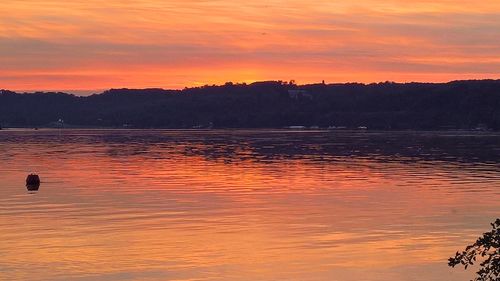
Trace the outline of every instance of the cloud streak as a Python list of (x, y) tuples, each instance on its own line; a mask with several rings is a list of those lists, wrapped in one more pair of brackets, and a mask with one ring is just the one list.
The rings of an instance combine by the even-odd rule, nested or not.
[(5, 0), (0, 3), (0, 9), (5, 12), (0, 19), (0, 88), (21, 89), (100, 89), (110, 87), (182, 87), (203, 84), (221, 83), (229, 80), (246, 82), (271, 79), (296, 80), (303, 83), (325, 80), (333, 82), (357, 81), (366, 82), (386, 80), (409, 81), (417, 80), (430, 81), (475, 78), (500, 78), (500, 4), (496, 1), (475, 2), (466, 0), (446, 1), (415, 1), (411, 4), (401, 0), (374, 1), (362, 0), (352, 4), (346, 1), (257, 0), (249, 4), (242, 1), (205, 1), (199, 0), (177, 1), (142, 0), (130, 1), (85, 1), (35, 0), (19, 1)]

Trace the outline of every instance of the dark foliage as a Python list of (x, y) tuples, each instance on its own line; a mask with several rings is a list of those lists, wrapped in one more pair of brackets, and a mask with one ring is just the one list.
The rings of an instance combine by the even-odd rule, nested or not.
[(465, 251), (456, 253), (456, 256), (449, 259), (449, 266), (454, 267), (461, 264), (466, 268), (470, 265), (474, 265), (477, 258), (481, 259), (479, 272), (477, 270), (477, 277), (473, 280), (480, 281), (496, 281), (500, 280), (500, 219), (498, 219), (492, 224), (493, 230), (484, 234), (473, 244), (466, 247)]
[(389, 82), (374, 84), (316, 84), (300, 86), (279, 81), (260, 82), (247, 85), (230, 83), (220, 86), (208, 86), (178, 90), (148, 89), (141, 90), (125, 89), (113, 89), (98, 95), (79, 97), (62, 93), (40, 93), (20, 94), (8, 91), (0, 91), (0, 124), (4, 126), (31, 127), (49, 126), (61, 118), (68, 125), (96, 127), (118, 127), (127, 126), (137, 128), (273, 128), (297, 125), (327, 127), (332, 126), (354, 128), (365, 126), (371, 129), (406, 129), (429, 130), (456, 129), (500, 129), (500, 80), (481, 80), (477, 81), (458, 81), (447, 83), (412, 83), (402, 84)]

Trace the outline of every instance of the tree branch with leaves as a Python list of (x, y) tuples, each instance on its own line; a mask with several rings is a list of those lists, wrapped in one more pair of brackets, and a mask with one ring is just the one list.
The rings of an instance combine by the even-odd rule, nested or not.
[(451, 268), (461, 264), (467, 269), (470, 266), (475, 264), (480, 259), (480, 268), (476, 273), (477, 275), (474, 281), (500, 281), (500, 218), (490, 225), (494, 228), (489, 232), (484, 233), (482, 237), (478, 238), (474, 244), (467, 246), (465, 250), (461, 252), (457, 252), (455, 256), (450, 258), (448, 264)]

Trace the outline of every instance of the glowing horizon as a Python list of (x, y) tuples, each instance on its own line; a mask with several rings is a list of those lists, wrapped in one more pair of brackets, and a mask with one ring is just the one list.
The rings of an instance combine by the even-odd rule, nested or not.
[(343, 1), (318, 0), (313, 4), (303, 0), (258, 0), (248, 5), (241, 1), (161, 0), (105, 1), (89, 0), (85, 1), (37, 0), (18, 1), (4, 0), (0, 4), (3, 14), (0, 20), (0, 88), (15, 90), (80, 90), (95, 91), (112, 88), (164, 88), (173, 89), (228, 82), (250, 82), (268, 80), (295, 80), (301, 84), (325, 81), (329, 83), (354, 82), (370, 83), (384, 81), (407, 82), (442, 82), (465, 79), (500, 79), (500, 1), (443, 0), (437, 1), (417, 0), (410, 4), (400, 0), (361, 0), (354, 4)]

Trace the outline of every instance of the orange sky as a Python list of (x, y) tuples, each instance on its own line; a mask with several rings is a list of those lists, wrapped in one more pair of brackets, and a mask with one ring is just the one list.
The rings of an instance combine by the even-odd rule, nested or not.
[(425, 81), (441, 81), (476, 78), (500, 78), (500, 0), (473, 1), (467, 0), (370, 0), (348, 1), (322, 0), (257, 0), (253, 1), (225, 0), (134, 0), (124, 1), (70, 0), (1, 0), (0, 8), (0, 88), (16, 90), (29, 90), (104, 89), (114, 87), (151, 87), (178, 88), (231, 81), (238, 82), (250, 82), (258, 80), (295, 80), (299, 83), (319, 82), (324, 79), (328, 82)]

